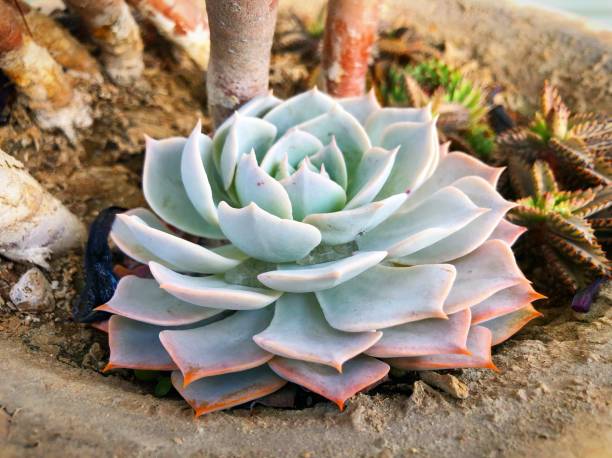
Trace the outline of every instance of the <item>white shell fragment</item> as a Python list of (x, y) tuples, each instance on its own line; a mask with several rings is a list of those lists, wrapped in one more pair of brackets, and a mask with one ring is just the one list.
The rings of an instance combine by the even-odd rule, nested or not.
[(44, 189), (27, 171), (22, 163), (0, 150), (0, 254), (16, 261), (33, 263), (45, 268), (49, 267), (46, 260), (53, 254), (58, 254), (84, 243), (86, 233), (84, 225), (63, 204)]

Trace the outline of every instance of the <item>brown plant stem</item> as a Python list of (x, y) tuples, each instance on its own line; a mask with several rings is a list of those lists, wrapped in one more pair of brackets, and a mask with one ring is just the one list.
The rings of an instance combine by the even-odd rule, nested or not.
[(144, 68), (143, 59), (143, 45), (140, 35), (139, 28), (124, 0), (65, 0), (66, 4), (78, 14), (87, 27), (93, 38), (100, 47), (102, 52), (102, 60), (109, 76), (118, 84), (129, 84), (140, 77)]
[(207, 79), (208, 106), (209, 112), (216, 127), (238, 107), (255, 96), (268, 93), (270, 55), (276, 20), (277, 0), (208, 0), (206, 4), (210, 28), (211, 48)]
[(30, 108), (35, 114), (38, 124), (43, 128), (61, 128), (72, 141), (75, 137), (74, 127), (88, 127), (92, 122), (89, 109), (78, 92), (74, 90), (71, 82), (62, 69), (45, 48), (36, 43), (25, 30), (23, 20), (14, 6), (5, 0), (0, 0), (0, 68), (13, 82), (17, 88), (18, 92), (26, 97)]
[(206, 71), (208, 64), (210, 48), (210, 35), (205, 5), (202, 0), (128, 0), (129, 3), (154, 25), (160, 34), (184, 50), (199, 67)]
[(338, 97), (358, 96), (365, 93), (366, 85), (366, 76), (372, 47), (376, 39), (380, 1), (376, 0), (330, 0), (328, 4), (326, 25), (323, 43), (322, 68), (323, 84), (326, 91), (331, 95)]
[(62, 66), (68, 69), (84, 74), (95, 75), (99, 75), (100, 71), (98, 63), (89, 53), (87, 49), (64, 28), (50, 17), (32, 8), (23, 1), (17, 0), (20, 8), (24, 15), (24, 20), (37, 44), (47, 49), (53, 58)]

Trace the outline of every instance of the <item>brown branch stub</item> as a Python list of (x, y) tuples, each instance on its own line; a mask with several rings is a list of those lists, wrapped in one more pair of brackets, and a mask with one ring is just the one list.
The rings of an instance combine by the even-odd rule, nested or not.
[(41, 46), (47, 49), (53, 58), (61, 65), (67, 69), (73, 70), (82, 74), (93, 75), (100, 75), (100, 69), (96, 60), (91, 56), (86, 48), (64, 28), (58, 23), (50, 17), (32, 8), (24, 9), (25, 15), (25, 19), (31, 30), (33, 39)]
[(278, 4), (276, 0), (208, 0), (206, 4), (209, 22), (211, 39), (211, 48), (207, 79), (208, 109), (216, 127), (239, 106), (255, 96), (267, 93), (271, 50)]
[(79, 93), (74, 90), (72, 84), (61, 67), (53, 58), (46, 49), (37, 44), (30, 36), (24, 33), (23, 22), (16, 8), (10, 5), (5, 0), (0, 0), (0, 68), (13, 82), (17, 88), (18, 92), (27, 98), (29, 107), (34, 113), (39, 124), (43, 128), (61, 128), (72, 141), (75, 137), (74, 127), (85, 127), (91, 124), (91, 118), (89, 109)]
[(367, 71), (373, 44), (376, 40), (380, 0), (330, 0), (328, 4), (326, 27), (324, 35), (322, 63), (323, 83), (325, 90), (330, 94), (337, 97), (359, 96), (365, 93)]
[(160, 34), (184, 50), (199, 67), (205, 70), (208, 64), (210, 48), (210, 37), (205, 5), (203, 0), (128, 0), (129, 3), (154, 25)]
[(93, 38), (101, 48), (103, 62), (107, 72), (114, 81), (120, 84), (129, 84), (141, 76), (144, 67), (143, 60), (143, 45), (138, 26), (124, 0), (65, 0), (66, 4), (77, 13), (86, 25)]
[(23, 45), (23, 38), (24, 30), (22, 20), (17, 16), (15, 8), (3, 0), (0, 0), (0, 55), (18, 48)]

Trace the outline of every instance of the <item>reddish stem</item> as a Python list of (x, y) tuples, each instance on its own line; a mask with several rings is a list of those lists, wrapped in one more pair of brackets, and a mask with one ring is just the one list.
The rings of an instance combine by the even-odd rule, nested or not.
[(211, 50), (207, 78), (208, 106), (214, 125), (217, 126), (238, 107), (245, 102), (258, 95), (264, 94), (268, 91), (270, 55), (276, 20), (277, 0), (208, 0), (206, 3), (211, 35)]
[(365, 93), (366, 85), (366, 76), (372, 47), (376, 39), (379, 9), (380, 2), (376, 0), (330, 0), (328, 4), (326, 25), (323, 46), (322, 66), (325, 90), (330, 94), (337, 97), (359, 96)]

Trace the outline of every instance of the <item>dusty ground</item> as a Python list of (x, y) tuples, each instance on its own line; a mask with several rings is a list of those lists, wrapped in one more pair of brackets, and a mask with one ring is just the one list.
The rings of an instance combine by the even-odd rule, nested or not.
[(609, 287), (599, 302), (591, 322), (576, 321), (567, 313), (559, 315), (559, 309), (545, 311), (549, 322), (535, 323), (497, 350), (494, 360), (502, 372), (467, 370), (454, 372), (469, 386), (470, 396), (464, 400), (456, 400), (418, 381), (413, 385), (400, 385), (396, 394), (358, 395), (343, 413), (327, 402), (302, 410), (284, 410), (256, 407), (254, 411), (243, 409), (210, 414), (194, 421), (192, 411), (180, 400), (155, 398), (119, 376), (102, 376), (90, 370), (72, 367), (57, 359), (51, 342), (37, 348), (17, 342), (4, 330), (0, 336), (0, 372), (2, 376), (0, 387), (0, 440), (5, 442), (0, 453), (3, 457), (54, 456), (259, 456), (263, 457), (368, 456), (443, 456), (466, 457), (480, 456), (587, 457), (606, 457), (612, 446), (612, 312), (612, 291)]
[[(438, 41), (447, 43), (458, 60), (476, 58), (481, 65), (486, 65), (495, 76), (497, 82), (514, 93), (511, 108), (529, 111), (537, 106), (542, 81), (547, 78), (560, 88), (565, 100), (579, 111), (591, 110), (610, 111), (612, 104), (612, 88), (608, 79), (612, 71), (612, 31), (593, 32), (582, 22), (548, 11), (539, 10), (531, 7), (513, 7), (511, 0), (430, 0), (426, 1), (384, 0), (381, 17), (384, 28), (394, 28), (409, 23), (418, 32)], [(326, 0), (284, 0), (298, 13), (312, 15)]]
[[(470, 397), (458, 401), (410, 376), (404, 382), (378, 387), (374, 394), (356, 396), (342, 414), (331, 403), (319, 403), (303, 410), (283, 410), (260, 407), (215, 413), (193, 421), (191, 410), (178, 398), (155, 399), (150, 385), (134, 382), (129, 370), (105, 377), (99, 371), (108, 355), (104, 337), (98, 332), (69, 321), (69, 309), (80, 283), (82, 255), (78, 251), (54, 260), (47, 275), (54, 288), (55, 308), (45, 315), (30, 315), (16, 311), (7, 299), (9, 289), (26, 267), (0, 259), (0, 456), (203, 456), (490, 456), (597, 457), (612, 449), (612, 340), (611, 287), (606, 290), (590, 322), (577, 321), (564, 304), (550, 304), (543, 311), (546, 315), (496, 351), (495, 361), (502, 373), (472, 370), (453, 372), (470, 387)], [(205, 104), (202, 78), (184, 58), (170, 53), (156, 37), (150, 37), (144, 81), (126, 91), (107, 83), (80, 82), (81, 87), (94, 96), (95, 125), (73, 146), (59, 133), (43, 133), (33, 127), (26, 109), (18, 102), (11, 105), (11, 121), (0, 129), (0, 148), (22, 160), (39, 180), (88, 223), (100, 209), (113, 205), (132, 207), (142, 203), (139, 174), (142, 162), (143, 134), (159, 137), (188, 134)], [(285, 97), (308, 85), (313, 63), (303, 65), (299, 54), (287, 52), (273, 56), (271, 82), (278, 95)], [(594, 79), (574, 95), (578, 105), (588, 99), (598, 80)], [(466, 61), (478, 57), (464, 40)], [(496, 63), (483, 69), (496, 77)], [(452, 42), (443, 41), (452, 50)]]

